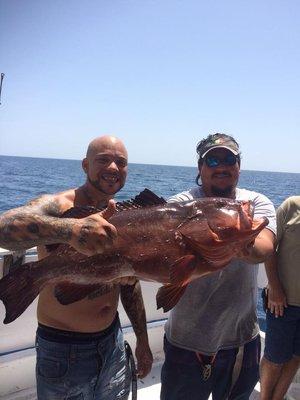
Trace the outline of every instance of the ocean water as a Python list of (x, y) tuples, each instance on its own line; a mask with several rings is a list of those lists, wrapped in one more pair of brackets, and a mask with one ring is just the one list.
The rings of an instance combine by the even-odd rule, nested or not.
[[(23, 205), (31, 199), (46, 193), (54, 193), (78, 186), (84, 182), (85, 178), (81, 168), (81, 161), (75, 160), (66, 160), (18, 157), (0, 156), (0, 212)], [(126, 185), (116, 196), (116, 200), (124, 200), (132, 198), (146, 187), (165, 198), (194, 186), (197, 173), (196, 167), (163, 166), (159, 165), (129, 164), (129, 170)], [(239, 187), (256, 191), (264, 194), (269, 197), (277, 208), (286, 197), (300, 193), (300, 173), (285, 173), (242, 170), (239, 183)], [(264, 314), (262, 310), (261, 301), (259, 295), (258, 312), (261, 325), (264, 329)]]
[[(31, 199), (45, 193), (53, 193), (81, 185), (85, 179), (81, 166), (81, 161), (74, 160), (49, 159), (22, 157), (0, 156), (0, 212), (22, 205)], [(126, 185), (117, 195), (117, 200), (124, 200), (133, 197), (146, 187), (166, 198), (181, 191), (194, 186), (197, 173), (196, 168), (192, 167), (169, 166), (137, 164), (129, 164), (129, 170)], [(300, 174), (242, 170), (238, 186), (260, 192), (268, 196), (273, 202), (276, 207), (288, 196), (300, 193)]]

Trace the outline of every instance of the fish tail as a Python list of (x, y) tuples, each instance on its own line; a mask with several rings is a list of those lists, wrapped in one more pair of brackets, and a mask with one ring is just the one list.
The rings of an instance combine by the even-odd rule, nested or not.
[(40, 284), (40, 279), (36, 280), (32, 279), (31, 272), (31, 263), (27, 263), (16, 270), (10, 273), (0, 280), (0, 299), (4, 304), (6, 311), (6, 315), (4, 320), (4, 324), (7, 324), (13, 321), (21, 315), (33, 301), (39, 292)]

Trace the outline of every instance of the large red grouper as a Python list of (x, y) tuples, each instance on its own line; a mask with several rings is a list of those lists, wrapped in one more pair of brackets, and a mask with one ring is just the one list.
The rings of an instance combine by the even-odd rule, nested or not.
[[(158, 291), (156, 298), (158, 308), (162, 307), (164, 311), (170, 310), (179, 300), (189, 282), (225, 267), (233, 258), (242, 253), (268, 223), (266, 218), (253, 220), (253, 205), (248, 201), (240, 201), (224, 198), (206, 198), (177, 203), (169, 203), (147, 189), (130, 201), (117, 204), (117, 211), (108, 221), (117, 228), (118, 235), (112, 248), (103, 253), (87, 257), (65, 244), (57, 245), (50, 255), (38, 261), (27, 263), (15, 269), (0, 280), (0, 297), (6, 308), (4, 323), (10, 323), (23, 313), (43, 288), (50, 283), (55, 285), (54, 294), (60, 303), (66, 305), (82, 299), (94, 291), (106, 292), (112, 288), (115, 279), (130, 276), (134, 276), (141, 280), (161, 282), (163, 286)], [(74, 207), (66, 212), (63, 217), (81, 218), (100, 211), (92, 207)]]

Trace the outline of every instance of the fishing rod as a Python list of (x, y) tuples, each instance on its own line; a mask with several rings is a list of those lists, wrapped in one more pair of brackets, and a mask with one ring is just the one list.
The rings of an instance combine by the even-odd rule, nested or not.
[(1, 73), (0, 84), (0, 106), (1, 104), (1, 98), (2, 88), (2, 84), (5, 74), (3, 73)]

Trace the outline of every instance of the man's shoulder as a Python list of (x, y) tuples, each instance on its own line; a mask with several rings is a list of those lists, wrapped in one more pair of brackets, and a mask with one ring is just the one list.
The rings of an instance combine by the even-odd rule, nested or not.
[(54, 217), (58, 217), (62, 215), (65, 211), (74, 206), (75, 189), (71, 189), (66, 191), (54, 194), (44, 194), (36, 198), (29, 201), (25, 206), (29, 212), (36, 212), (38, 209), (38, 212), (44, 214), (49, 215)]
[(295, 208), (299, 208), (300, 210), (300, 196), (291, 196), (289, 197), (283, 201), (283, 203), (279, 206), (282, 208), (288, 209), (292, 207)]
[(247, 200), (251, 201), (256, 205), (262, 203), (273, 205), (272, 201), (265, 195), (261, 193), (254, 191), (242, 188), (237, 188), (236, 191), (236, 200)]
[(294, 216), (299, 215), (300, 211), (300, 196), (291, 196), (287, 198), (286, 198), (280, 205), (277, 210), (277, 216), (279, 220), (289, 220), (290, 217)]
[(71, 208), (72, 207), (74, 207), (75, 199), (75, 189), (70, 189), (65, 191), (57, 193), (53, 195), (52, 196), (53, 201), (59, 204), (61, 211), (64, 212)]

